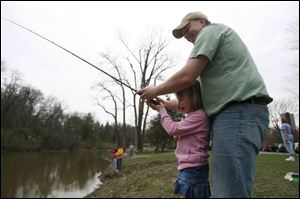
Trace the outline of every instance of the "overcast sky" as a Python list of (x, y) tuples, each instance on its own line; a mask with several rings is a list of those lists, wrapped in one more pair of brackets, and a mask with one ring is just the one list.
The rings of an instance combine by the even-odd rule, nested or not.
[[(109, 49), (113, 52), (118, 51), (117, 32), (123, 33), (132, 44), (142, 40), (147, 31), (153, 27), (161, 30), (166, 39), (171, 42), (168, 51), (175, 55), (176, 64), (175, 68), (165, 74), (166, 78), (183, 66), (192, 48), (191, 44), (182, 39), (177, 40), (172, 36), (171, 32), (188, 12), (195, 11), (200, 11), (207, 15), (209, 20), (214, 23), (222, 23), (231, 27), (237, 32), (248, 47), (266, 84), (269, 94), (275, 99), (280, 99), (291, 94), (284, 90), (289, 86), (287, 79), (291, 75), (290, 64), (299, 63), (298, 54), (288, 49), (289, 41), (293, 39), (287, 30), (291, 24), (299, 21), (299, 2), (202, 2), (111, 2), (11, 2), (1, 1), (1, 16), (12, 20), (42, 35), (73, 52), (92, 63), (96, 65), (100, 63), (100, 53)], [(42, 91), (45, 96), (54, 96), (65, 105), (67, 111), (84, 113), (91, 112), (102, 123), (113, 120), (95, 104), (95, 92), (91, 88), (98, 80), (109, 79), (101, 73), (73, 56), (32, 34), (8, 22), (1, 19), (1, 60), (5, 62), (7, 67), (20, 72), (22, 76), (24, 84), (28, 84)], [(133, 123), (133, 118), (128, 115), (128, 122)]]

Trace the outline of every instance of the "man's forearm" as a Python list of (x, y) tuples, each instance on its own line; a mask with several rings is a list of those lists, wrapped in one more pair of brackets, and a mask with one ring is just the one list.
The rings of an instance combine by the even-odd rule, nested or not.
[(187, 74), (182, 70), (181, 70), (177, 72), (167, 80), (163, 83), (157, 86), (157, 93), (158, 95), (162, 95), (171, 93), (175, 93), (182, 90), (187, 87), (191, 85), (193, 83), (193, 79)]
[(165, 94), (177, 92), (182, 90), (186, 88), (192, 84), (200, 74), (203, 69), (208, 62), (207, 58), (203, 56), (199, 56), (201, 57), (193, 59), (188, 59), (188, 60), (184, 67), (177, 72), (167, 80), (163, 83), (157, 86), (157, 95), (163, 95)]
[(192, 84), (200, 74), (203, 69), (207, 63), (208, 61), (207, 57), (202, 56), (197, 57), (199, 58), (189, 59), (188, 60), (186, 64), (182, 69), (177, 72), (166, 81), (163, 83), (157, 86), (149, 86), (138, 91), (136, 93), (140, 95), (142, 99), (146, 100), (147, 99), (152, 99), (160, 95), (162, 95), (177, 92), (182, 90), (186, 88)]

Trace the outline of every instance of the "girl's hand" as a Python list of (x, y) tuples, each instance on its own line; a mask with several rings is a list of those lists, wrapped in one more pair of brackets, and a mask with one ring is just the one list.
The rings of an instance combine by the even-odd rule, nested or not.
[(178, 99), (166, 100), (161, 99), (163, 98), (157, 97), (155, 98), (157, 102), (162, 102), (166, 109), (171, 110), (178, 110)]
[(173, 136), (173, 138), (177, 143), (180, 138), (180, 136)]
[(148, 101), (146, 102), (148, 106), (149, 106), (154, 110), (158, 111), (162, 108), (164, 107), (163, 103), (158, 100), (155, 101), (159, 103), (160, 104), (156, 105)]

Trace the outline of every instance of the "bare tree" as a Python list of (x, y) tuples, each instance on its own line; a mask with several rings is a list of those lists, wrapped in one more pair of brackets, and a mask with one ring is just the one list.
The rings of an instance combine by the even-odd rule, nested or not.
[[(166, 70), (172, 67), (172, 62), (170, 58), (164, 52), (167, 46), (167, 42), (160, 37), (155, 31), (151, 31), (148, 38), (145, 42), (140, 45), (136, 51), (132, 48), (129, 45), (121, 35), (119, 35), (119, 38), (129, 55), (125, 57), (126, 62), (130, 67), (132, 72), (133, 78), (133, 83), (127, 82), (131, 85), (137, 90), (146, 86), (152, 83), (156, 83), (156, 80), (160, 78), (161, 80), (161, 74)], [(136, 101), (136, 93), (132, 90), (133, 102), (133, 106), (135, 118), (136, 138), (136, 143), (138, 153), (142, 152), (145, 132), (149, 107), (145, 107), (144, 101), (140, 98)]]
[(286, 113), (287, 112), (295, 114), (295, 115), (299, 113), (299, 107), (297, 103), (294, 100), (290, 99), (284, 99), (280, 100), (275, 100), (269, 105), (270, 115), (270, 120), (273, 127), (274, 128), (277, 130), (281, 129), (280, 128), (280, 114)]
[[(1, 73), (4, 73), (6, 70), (6, 65), (5, 61), (2, 61), (1, 59)], [(1, 75), (1, 77), (2, 77), (2, 76)]]
[(288, 25), (287, 29), (285, 30), (290, 34), (290, 38), (293, 38), (289, 40), (289, 49), (294, 50), (299, 50), (299, 18), (297, 18), (289, 24)]
[(288, 47), (294, 54), (295, 52), (295, 63), (291, 64), (290, 69), (291, 69), (291, 73), (289, 74), (292, 74), (287, 77), (287, 81), (289, 82), (289, 88), (286, 89), (293, 95), (291, 96), (296, 98), (295, 100), (299, 101), (299, 56), (298, 58), (299, 52), (299, 18), (297, 18), (297, 19), (289, 24), (286, 30), (288, 34)]
[[(156, 84), (156, 80), (162, 80), (162, 73), (171, 67), (172, 63), (171, 59), (166, 55), (165, 50), (167, 46), (167, 42), (162, 39), (160, 35), (152, 31), (149, 35), (148, 39), (143, 39), (144, 42), (139, 44), (136, 49), (130, 46), (123, 36), (119, 35), (119, 39), (122, 45), (125, 49), (125, 53), (117, 58), (113, 58), (109, 53), (102, 53), (101, 55), (109, 66), (113, 67), (119, 80), (123, 81), (136, 90), (138, 90), (150, 84)], [(126, 103), (130, 104), (133, 107), (134, 123), (136, 131), (135, 142), (138, 152), (142, 152), (143, 148), (144, 137), (149, 109), (149, 107), (145, 105), (144, 101), (136, 95), (136, 91), (132, 90), (131, 89), (132, 101), (126, 100), (125, 87), (117, 82), (114, 82), (120, 85), (122, 91), (123, 123), (123, 129), (125, 130), (125, 115)], [(130, 73), (126, 78), (121, 69), (124, 64), (126, 68), (130, 68)], [(125, 135), (125, 131), (121, 134)]]
[(103, 97), (102, 100), (110, 99), (113, 101), (114, 107), (114, 111), (111, 111), (105, 106), (97, 99), (97, 104), (108, 114), (112, 116), (114, 120), (115, 132), (115, 142), (118, 147), (121, 144), (120, 139), (120, 137), (118, 127), (118, 110), (117, 99), (120, 100), (120, 98), (103, 84), (104, 83), (98, 83), (97, 86), (100, 87), (101, 90), (107, 92), (108, 94), (108, 96)]
[[(115, 82), (120, 86), (122, 93), (122, 99), (120, 100), (122, 104), (123, 121), (122, 124), (122, 131), (121, 135), (122, 139), (122, 146), (124, 146), (125, 148), (126, 143), (125, 138), (126, 132), (126, 97), (124, 85), (116, 81)], [(101, 56), (107, 61), (110, 66), (112, 66), (117, 74), (117, 78), (122, 81), (122, 82), (127, 81), (124, 74), (121, 70), (121, 64), (118, 64), (115, 58), (112, 58), (109, 53), (102, 53)]]
[(3, 67), (5, 67), (3, 62), (1, 62), (1, 69), (5, 71), (9, 76), (10, 77), (5, 77), (7, 76), (1, 74), (1, 127), (5, 127), (5, 125), (8, 125), (8, 121), (13, 121), (17, 124), (16, 120), (11, 120), (9, 115), (13, 113), (16, 108), (17, 103), (16, 96), (18, 96), (20, 90), (22, 86), (20, 85), (21, 79), (20, 74), (16, 71), (6, 71), (8, 69)]

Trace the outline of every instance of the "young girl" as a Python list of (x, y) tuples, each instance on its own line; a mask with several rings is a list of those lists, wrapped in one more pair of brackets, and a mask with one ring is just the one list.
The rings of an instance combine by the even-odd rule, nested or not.
[(188, 115), (182, 121), (174, 122), (168, 114), (165, 105), (168, 109), (170, 107), (167, 101), (164, 101), (158, 98), (159, 105), (155, 105), (151, 103), (146, 103), (152, 108), (160, 112), (161, 116), (161, 123), (162, 125), (169, 135), (174, 136), (177, 141), (177, 145), (175, 153), (178, 161), (178, 169), (180, 172), (177, 178), (174, 189), (174, 193), (178, 194), (179, 193), (181, 197), (198, 198), (208, 198), (210, 195), (210, 187), (208, 179), (209, 168), (208, 165), (208, 154), (209, 132), (209, 121), (206, 114), (202, 108), (200, 88), (199, 82), (195, 80), (195, 83), (189, 87), (175, 94), (178, 100), (177, 110), (182, 111)]
[(283, 141), (286, 148), (288, 152), (289, 156), (286, 160), (287, 161), (295, 161), (294, 154), (295, 156), (295, 153), (293, 145), (293, 136), (291, 127), (285, 114), (283, 114), (279, 117), (281, 117), (282, 126), (281, 126), (280, 130), (282, 138)]

